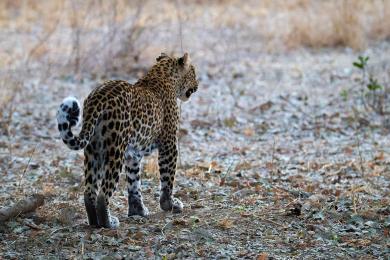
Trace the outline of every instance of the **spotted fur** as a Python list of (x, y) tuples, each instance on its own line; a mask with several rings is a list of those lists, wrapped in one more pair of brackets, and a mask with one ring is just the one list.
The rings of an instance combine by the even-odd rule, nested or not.
[(178, 107), (177, 98), (186, 101), (197, 89), (198, 85), (194, 66), (190, 63), (188, 53), (179, 58), (171, 57), (162, 53), (156, 60), (156, 64), (152, 67), (146, 75), (133, 85), (121, 80), (108, 81), (93, 90), (86, 99), (83, 106), (83, 122), (81, 132), (77, 135), (73, 134), (72, 129), (80, 120), (80, 106), (76, 98), (68, 97), (62, 103), (57, 113), (58, 128), (63, 142), (71, 149), (75, 150), (84, 149), (85, 183), (84, 200), (90, 226), (114, 228), (119, 225), (118, 219), (110, 215), (108, 207), (110, 198), (116, 189), (120, 173), (124, 167), (126, 174), (129, 206), (128, 215), (148, 216), (148, 210), (144, 204), (140, 189), (140, 162), (143, 157), (149, 155), (154, 149), (158, 149), (161, 188), (160, 195), (160, 206), (164, 211), (182, 212), (183, 205), (181, 201), (173, 197), (172, 192), (176, 168), (177, 154)]

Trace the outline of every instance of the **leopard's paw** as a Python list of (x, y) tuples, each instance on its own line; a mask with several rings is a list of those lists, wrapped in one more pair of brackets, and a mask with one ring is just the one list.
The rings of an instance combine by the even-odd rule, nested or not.
[(142, 199), (130, 197), (128, 202), (129, 206), (128, 212), (128, 216), (132, 216), (136, 215), (144, 217), (148, 217), (149, 215), (149, 211), (147, 207), (143, 204)]
[(162, 210), (167, 211), (171, 211), (174, 213), (181, 213), (183, 210), (183, 204), (178, 198), (170, 197), (169, 197), (162, 195), (160, 199), (160, 206)]

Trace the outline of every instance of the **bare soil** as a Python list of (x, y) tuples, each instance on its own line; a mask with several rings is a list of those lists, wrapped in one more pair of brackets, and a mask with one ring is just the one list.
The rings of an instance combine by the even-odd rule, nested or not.
[[(184, 19), (180, 38), (178, 26), (164, 23), (149, 28), (144, 37), (153, 36), (137, 63), (131, 64), (129, 71), (108, 71), (97, 76), (82, 69), (76, 73), (54, 67), (38, 66), (33, 61), (28, 67), (2, 70), (2, 92), (13, 99), (2, 108), (0, 127), (0, 205), (7, 206), (28, 194), (42, 193), (46, 203), (32, 214), (20, 216), (0, 225), (0, 258), (9, 259), (31, 258), (160, 259), (390, 259), (390, 151), (388, 118), (362, 109), (358, 96), (360, 72), (351, 65), (359, 54), (370, 56), (370, 71), (388, 86), (390, 75), (390, 42), (384, 41), (371, 44), (362, 52), (345, 47), (311, 49), (303, 47), (286, 52), (269, 52), (264, 41), (256, 37), (255, 28), (226, 25), (217, 28), (212, 25), (193, 23)], [(82, 152), (69, 151), (59, 138), (55, 118), (57, 108), (63, 98), (71, 94), (82, 100), (100, 82), (108, 78), (119, 78), (134, 82), (162, 51), (181, 53), (181, 46), (189, 51), (200, 79), (199, 91), (187, 102), (181, 104), (180, 154), (175, 193), (186, 204), (182, 214), (163, 213), (158, 206), (158, 174), (155, 154), (144, 162), (142, 190), (151, 215), (148, 219), (127, 216), (127, 197), (123, 175), (112, 203), (112, 213), (119, 217), (121, 224), (118, 230), (92, 229), (88, 226), (83, 203)], [(25, 36), (18, 30), (0, 36), (10, 46)], [(350, 96), (339, 95), (347, 89)]]

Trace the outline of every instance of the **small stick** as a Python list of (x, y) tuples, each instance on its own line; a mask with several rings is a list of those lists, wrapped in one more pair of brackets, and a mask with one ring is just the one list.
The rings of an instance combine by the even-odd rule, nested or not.
[(357, 148), (358, 150), (359, 160), (361, 171), (362, 176), (364, 177), (365, 175), (364, 165), (363, 164), (364, 162), (362, 154), (360, 147), (360, 140), (357, 134), (356, 136)]
[(25, 225), (35, 230), (42, 230), (42, 228), (33, 223), (25, 223)]
[(353, 206), (354, 214), (357, 214), (356, 198), (356, 192), (355, 185), (353, 185), (352, 188), (352, 198)]
[(274, 164), (275, 158), (275, 150), (276, 142), (275, 137), (273, 137), (273, 141), (272, 152), (271, 160), (272, 170), (272, 174), (275, 174), (275, 168)]
[(25, 167), (22, 173), (22, 177), (21, 175), (18, 186), (20, 188), (22, 182), (25, 175), (30, 164), (34, 154), (38, 145), (38, 143), (37, 143), (32, 151), (31, 151), (29, 159), (26, 166)]
[(257, 216), (259, 219), (265, 222), (268, 222), (272, 224), (276, 225), (280, 227), (286, 228), (286, 226), (277, 222), (273, 221), (274, 220), (264, 218), (259, 216)]
[(164, 238), (166, 238), (166, 236), (164, 232), (164, 230), (168, 225), (172, 223), (171, 221), (168, 221), (163, 227), (161, 230), (161, 232)]

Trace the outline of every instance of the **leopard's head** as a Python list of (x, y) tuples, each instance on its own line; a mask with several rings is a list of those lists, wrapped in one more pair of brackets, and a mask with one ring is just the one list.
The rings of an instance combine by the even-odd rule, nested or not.
[(199, 82), (198, 82), (195, 70), (195, 67), (191, 64), (190, 64), (188, 69), (184, 74), (182, 77), (181, 81), (178, 85), (177, 97), (181, 100), (183, 101), (187, 101), (190, 97), (191, 95), (197, 91)]
[(176, 97), (183, 101), (187, 101), (193, 93), (197, 91), (199, 82), (198, 82), (196, 74), (194, 65), (191, 64), (189, 55), (186, 52), (182, 57), (176, 58), (170, 57), (163, 53), (155, 60), (162, 63), (166, 61), (166, 62), (172, 64), (172, 75), (175, 80), (175, 87)]

